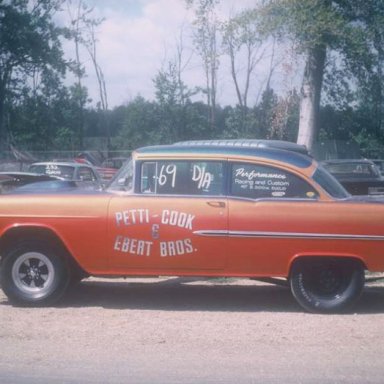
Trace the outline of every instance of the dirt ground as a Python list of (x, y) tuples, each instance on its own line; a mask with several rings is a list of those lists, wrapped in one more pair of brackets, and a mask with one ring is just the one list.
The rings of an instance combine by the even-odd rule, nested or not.
[(287, 288), (246, 280), (199, 280), (174, 278), (110, 280), (91, 278), (84, 281), (55, 307), (45, 308), (19, 308), (11, 306), (0, 290), (0, 383), (231, 383), (384, 383), (384, 280), (368, 284), (360, 301), (352, 313), (341, 315), (317, 315), (305, 313), (296, 303)]

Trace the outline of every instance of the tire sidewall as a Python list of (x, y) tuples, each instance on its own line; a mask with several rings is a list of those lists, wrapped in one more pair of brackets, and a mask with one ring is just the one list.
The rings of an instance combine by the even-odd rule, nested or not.
[[(65, 256), (61, 250), (53, 245), (46, 241), (25, 241), (10, 249), (5, 255), (2, 264), (0, 273), (2, 289), (12, 303), (17, 305), (26, 306), (44, 306), (53, 304), (64, 294), (69, 282), (69, 271)], [(24, 254), (34, 252), (44, 255), (49, 261), (53, 268), (54, 274), (52, 282), (43, 294), (38, 296), (29, 293), (20, 289), (14, 281), (12, 272), (14, 266)]]
[(296, 262), (293, 266), (291, 272), (290, 283), (292, 294), (300, 305), (307, 310), (314, 313), (334, 313), (343, 312), (352, 306), (359, 298), (363, 290), (365, 281), (364, 276), (364, 270), (359, 262), (352, 260), (337, 260), (338, 268), (342, 269), (345, 268), (345, 273), (344, 277), (346, 280), (344, 289), (328, 297), (326, 297), (313, 291), (307, 286), (306, 281), (309, 277), (305, 275), (307, 272), (307, 268), (310, 266), (311, 260), (302, 260)]

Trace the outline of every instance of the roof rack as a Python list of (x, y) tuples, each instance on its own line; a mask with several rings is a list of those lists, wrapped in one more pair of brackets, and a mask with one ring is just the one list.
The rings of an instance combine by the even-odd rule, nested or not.
[(183, 141), (175, 143), (175, 145), (190, 146), (212, 146), (235, 147), (250, 147), (267, 148), (271, 148), (291, 151), (296, 152), (307, 155), (309, 155), (309, 151), (307, 149), (305, 145), (301, 145), (294, 143), (286, 141), (280, 140), (269, 140), (247, 139), (225, 139), (221, 140), (220, 139), (216, 140), (195, 140)]

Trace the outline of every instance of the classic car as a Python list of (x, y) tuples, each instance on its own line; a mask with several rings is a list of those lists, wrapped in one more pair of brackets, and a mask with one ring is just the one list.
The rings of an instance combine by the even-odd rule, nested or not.
[(102, 181), (96, 169), (91, 165), (74, 162), (64, 162), (50, 161), (48, 162), (42, 162), (34, 163), (29, 166), (28, 171), (37, 174), (43, 174), (56, 177), (65, 180), (75, 182), (78, 187), (84, 189), (100, 189), (102, 186)]
[(353, 197), (316, 160), (293, 149), (252, 146), (245, 140), (243, 145), (197, 143), (144, 147), (133, 152), (131, 160), (121, 169), (105, 191), (81, 192), (69, 194), (2, 196), (0, 200), (0, 223), (1, 287), (11, 302), (17, 305), (32, 306), (52, 305), (65, 293), (69, 285), (87, 275), (108, 277), (125, 276), (176, 276), (266, 278), (286, 279), (297, 302), (308, 311), (325, 313), (344, 311), (358, 300), (364, 288), (366, 270), (374, 272), (384, 271), (384, 200)]
[(128, 159), (127, 157), (110, 157), (112, 158), (108, 158), (102, 162), (101, 167), (103, 167), (111, 169), (116, 169), (116, 170), (120, 169), (123, 165)]
[(41, 181), (28, 184), (17, 187), (7, 193), (16, 194), (28, 194), (32, 193), (47, 194), (56, 193), (65, 191), (68, 192), (72, 191), (74, 192), (79, 189), (79, 188), (75, 181), (58, 179), (54, 180)]
[(347, 191), (353, 195), (384, 195), (384, 178), (377, 167), (372, 161), (364, 159), (343, 159), (339, 160), (322, 161), (322, 165), (344, 186)]
[(379, 170), (381, 175), (384, 177), (384, 160), (382, 159), (372, 159), (371, 161), (374, 163)]
[(16, 189), (28, 186), (29, 185), (39, 185), (43, 182), (49, 182), (56, 181), (59, 179), (53, 176), (36, 174), (28, 172), (8, 171), (0, 172), (0, 194), (8, 193)]

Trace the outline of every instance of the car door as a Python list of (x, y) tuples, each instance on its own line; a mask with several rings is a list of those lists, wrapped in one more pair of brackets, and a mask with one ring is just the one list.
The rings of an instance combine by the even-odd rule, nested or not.
[(298, 241), (303, 243), (301, 250), (311, 246), (304, 242), (306, 232), (316, 231), (310, 225), (315, 221), (310, 218), (317, 214), (320, 219), (321, 204), (317, 203), (318, 193), (306, 180), (290, 171), (282, 168), (255, 163), (249, 163), (233, 162), (230, 166), (230, 185), (228, 233), (229, 237), (228, 250), (228, 268), (232, 273), (253, 274), (271, 276), (286, 273), (287, 255), (293, 256), (298, 248)]
[[(110, 259), (111, 267), (117, 269), (158, 269), (188, 273), (190, 269), (206, 271), (221, 270), (226, 266), (227, 199), (223, 196), (224, 180), (224, 163), (219, 161), (169, 160), (138, 162), (134, 194), (123, 194), (112, 199), (110, 204), (108, 225), (109, 229)], [(207, 233), (215, 233), (215, 236), (207, 236)]]

